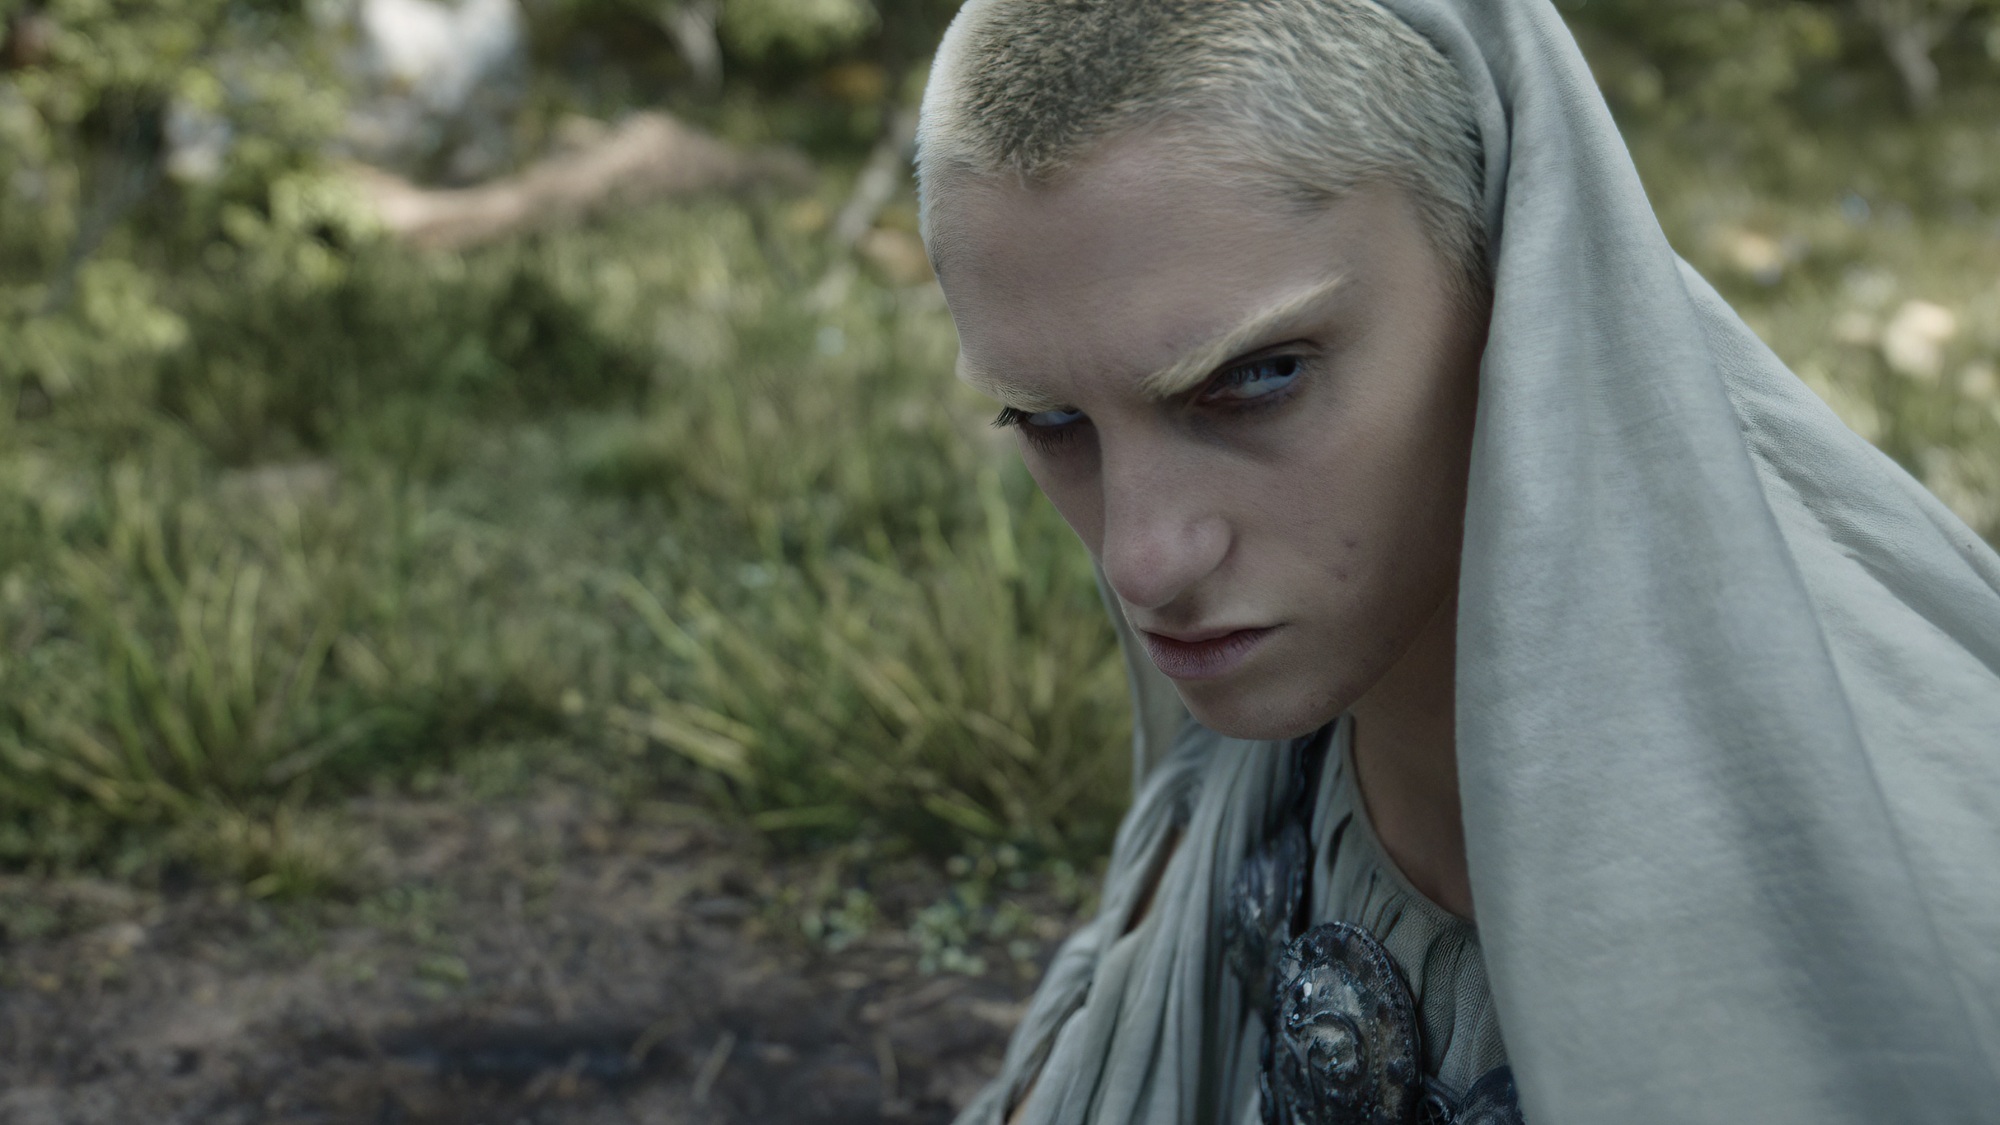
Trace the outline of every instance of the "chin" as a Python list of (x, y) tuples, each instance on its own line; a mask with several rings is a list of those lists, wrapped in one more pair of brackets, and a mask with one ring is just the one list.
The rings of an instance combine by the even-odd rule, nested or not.
[(1310, 734), (1340, 715), (1346, 704), (1275, 685), (1265, 686), (1265, 690), (1247, 690), (1243, 685), (1224, 682), (1175, 682), (1176, 691), (1196, 721), (1204, 727), (1226, 737), (1251, 741), (1283, 741)]

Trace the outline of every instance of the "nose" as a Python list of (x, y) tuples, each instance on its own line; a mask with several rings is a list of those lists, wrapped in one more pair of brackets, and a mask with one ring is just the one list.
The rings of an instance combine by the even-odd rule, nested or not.
[(1154, 460), (1133, 455), (1115, 460), (1107, 448), (1102, 465), (1103, 500), (1100, 563), (1110, 587), (1127, 606), (1155, 611), (1171, 604), (1215, 570), (1228, 552), (1230, 538), (1228, 521), (1202, 502), (1202, 492)]

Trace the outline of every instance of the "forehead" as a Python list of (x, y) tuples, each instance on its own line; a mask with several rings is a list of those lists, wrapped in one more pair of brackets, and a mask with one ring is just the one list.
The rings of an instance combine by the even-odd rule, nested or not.
[[(1297, 231), (1302, 215), (1223, 160), (1203, 156), (1167, 137), (1143, 134), (1104, 143), (1052, 182), (1027, 182), (1004, 175), (954, 178), (938, 186), (926, 231), (939, 272), (959, 291), (1003, 297), (1020, 282), (1061, 285), (1065, 291), (1107, 297), (1157, 266), (1201, 256), (1214, 262), (1259, 251), (1269, 241)], [(1179, 273), (1150, 279), (1157, 284), (1180, 280)]]
[(927, 235), (960, 336), (964, 369), (1028, 387), (1106, 373), (1140, 378), (1260, 311), (1337, 275), (1362, 281), (1385, 254), (1424, 252), (1425, 245), (1398, 245), (1398, 225), (1379, 222), (1380, 202), (1369, 189), (1308, 212), (1219, 160), (1201, 158), (1158, 138), (1140, 137), (1107, 144), (1052, 184), (1027, 184), (1000, 177), (943, 182), (933, 199)]

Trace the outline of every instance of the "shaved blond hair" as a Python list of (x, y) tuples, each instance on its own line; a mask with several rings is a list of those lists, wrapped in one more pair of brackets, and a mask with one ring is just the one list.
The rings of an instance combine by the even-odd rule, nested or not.
[(1166, 128), (1197, 170), (1308, 208), (1326, 205), (1365, 183), (1387, 182), (1408, 193), (1433, 243), (1477, 289), (1487, 277), (1481, 144), (1472, 105), (1456, 69), (1433, 45), (1373, 0), (970, 0), (956, 17), (938, 51), (922, 107), (918, 138), (918, 187), (923, 230), (935, 253), (930, 214), (940, 191), (960, 177), (1012, 176), (1029, 183), (1053, 181), (1107, 137), (1149, 126)]

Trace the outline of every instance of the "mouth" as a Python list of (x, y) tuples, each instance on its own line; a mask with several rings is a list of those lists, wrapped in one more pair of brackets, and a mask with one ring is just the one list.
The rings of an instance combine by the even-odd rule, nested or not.
[(1220, 678), (1234, 671), (1244, 663), (1263, 640), (1275, 631), (1274, 626), (1223, 630), (1189, 631), (1178, 636), (1141, 630), (1140, 636), (1154, 664), (1163, 673), (1174, 680), (1204, 680)]

